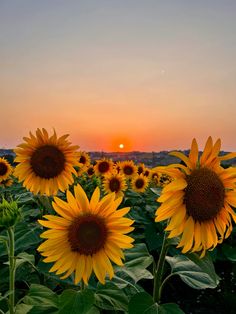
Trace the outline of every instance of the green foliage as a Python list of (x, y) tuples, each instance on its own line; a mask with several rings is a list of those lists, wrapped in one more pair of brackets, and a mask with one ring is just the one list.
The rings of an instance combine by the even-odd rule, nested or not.
[(126, 312), (128, 307), (128, 299), (127, 295), (114, 284), (111, 282), (109, 282), (104, 285), (98, 284), (95, 295), (95, 305), (101, 309), (107, 310), (111, 310), (122, 311)]
[(129, 302), (128, 311), (129, 314), (184, 314), (184, 312), (179, 308), (177, 304), (172, 303), (164, 304), (160, 305), (156, 303), (154, 303), (152, 296), (146, 293), (146, 292), (142, 292), (133, 296)]
[(58, 314), (69, 314), (67, 313), (75, 314), (79, 313), (83, 314), (87, 314), (92, 308), (94, 303), (94, 293), (90, 290), (87, 289), (82, 291), (68, 290), (63, 291), (63, 292), (59, 297), (59, 301), (58, 306), (59, 310)]
[[(222, 308), (226, 307), (228, 313), (235, 307), (236, 268), (235, 264), (236, 258), (236, 235), (235, 230), (230, 238), (201, 260), (197, 254), (189, 254), (183, 255), (175, 248), (179, 240), (178, 238), (168, 240), (169, 250), (169, 255), (166, 259), (164, 270), (165, 283), (163, 287), (162, 296), (163, 304), (154, 303), (152, 296), (153, 282), (153, 268), (158, 260), (163, 239), (165, 225), (154, 222), (155, 213), (159, 205), (156, 200), (162, 190), (153, 188), (149, 189), (144, 193), (139, 194), (128, 189), (120, 207), (131, 206), (128, 217), (135, 220), (134, 224), (135, 230), (131, 233), (135, 240), (133, 249), (124, 250), (125, 256), (124, 267), (114, 265), (115, 275), (111, 282), (107, 277), (105, 286), (98, 283), (95, 277), (91, 277), (89, 284), (84, 290), (80, 290), (81, 286), (74, 284), (73, 275), (63, 280), (53, 273), (49, 273), (52, 264), (42, 262), (42, 257), (38, 254), (37, 249), (42, 240), (40, 236), (43, 229), (37, 222), (44, 214), (55, 213), (50, 204), (51, 199), (45, 199), (34, 196), (23, 188), (21, 184), (15, 182), (13, 186), (6, 189), (5, 194), (6, 198), (12, 195), (19, 205), (23, 207), (21, 212), (22, 220), (15, 225), (16, 285), (16, 314), (65, 314), (69, 313), (92, 314), (102, 313), (107, 314), (119, 313), (142, 314), (180, 314), (184, 313), (175, 302), (181, 299), (181, 308), (186, 309), (186, 313), (192, 312), (197, 313), (195, 301), (201, 291), (202, 301), (206, 293), (204, 307), (214, 308), (214, 304), (222, 300)], [(6, 313), (8, 309), (7, 301), (9, 276), (6, 245), (7, 241), (6, 231), (0, 229), (0, 309)], [(90, 198), (96, 186), (101, 184), (100, 178), (93, 177), (89, 178), (85, 175), (76, 179), (83, 187)], [(183, 291), (195, 291), (196, 299), (192, 298), (190, 305), (185, 303), (186, 297)], [(218, 268), (217, 271), (223, 279), (219, 282), (219, 278), (216, 274), (212, 259)], [(65, 193), (60, 193), (60, 197), (65, 200)], [(220, 285), (221, 291), (217, 293), (216, 286)], [(177, 289), (180, 285), (184, 290)], [(224, 273), (220, 273), (223, 267)], [(207, 298), (210, 292), (211, 298)]]
[(193, 288), (197, 289), (216, 288), (219, 282), (219, 277), (215, 274), (214, 266), (209, 256), (205, 256), (204, 258), (200, 259), (197, 254), (189, 254), (188, 256), (184, 255), (177, 255), (173, 257), (167, 256), (166, 259), (169, 264), (170, 264), (171, 268), (171, 274), (180, 276), (181, 279), (188, 285)]

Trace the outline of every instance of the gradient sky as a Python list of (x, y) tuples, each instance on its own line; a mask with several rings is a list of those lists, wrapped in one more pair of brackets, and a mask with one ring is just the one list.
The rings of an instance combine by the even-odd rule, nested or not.
[(80, 145), (82, 150), (118, 150), (119, 143), (124, 143), (126, 150), (156, 151), (189, 148), (192, 138), (196, 136), (201, 149), (209, 134), (215, 139), (221, 137), (224, 150), (236, 150), (236, 21), (236, 0), (174, 0), (170, 1), (146, 0), (88, 0), (50, 1), (0, 0), (0, 147), (13, 147), (22, 142), (22, 137), (39, 127), (44, 127), (51, 133), (53, 126), (59, 135), (69, 132), (72, 143)]

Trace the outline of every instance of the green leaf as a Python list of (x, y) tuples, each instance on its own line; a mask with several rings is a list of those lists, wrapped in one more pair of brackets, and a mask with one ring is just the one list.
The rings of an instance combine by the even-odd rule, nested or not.
[[(133, 206), (131, 209), (131, 210), (128, 215), (131, 219), (135, 220), (135, 222), (136, 224), (147, 225), (153, 222), (153, 217), (149, 217), (151, 216), (144, 210), (143, 205), (139, 206)], [(135, 205), (137, 205), (136, 203)], [(128, 206), (130, 206), (129, 204)]]
[(154, 302), (152, 296), (145, 292), (141, 292), (136, 294), (130, 299), (130, 301), (128, 307), (128, 313), (131, 314), (154, 314), (159, 313), (158, 310), (158, 304)]
[(233, 262), (235, 262), (236, 260), (236, 248), (231, 246), (227, 244), (223, 244), (222, 246), (222, 250), (224, 254), (227, 258), (229, 260)]
[(130, 300), (128, 308), (128, 313), (131, 314), (184, 314), (184, 312), (180, 309), (178, 305), (174, 303), (168, 303), (159, 305), (153, 301), (153, 300), (152, 296), (145, 292), (141, 292), (134, 295)]
[(18, 205), (25, 205), (27, 203), (34, 203), (35, 201), (33, 194), (30, 192), (23, 192), (25, 193), (21, 193), (17, 195), (17, 201)]
[(24, 304), (39, 306), (42, 308), (53, 308), (51, 307), (57, 308), (58, 304), (58, 296), (53, 291), (46, 287), (42, 285), (36, 284), (32, 284), (28, 293), (23, 299)]
[(159, 312), (157, 313), (162, 314), (184, 314), (184, 312), (180, 309), (178, 305), (174, 303), (165, 303), (167, 304), (163, 304), (159, 305), (159, 309), (158, 307)]
[(88, 314), (100, 314), (100, 311), (98, 309), (98, 307), (97, 309), (94, 305), (87, 313)]
[(30, 312), (30, 310), (34, 307), (31, 305), (23, 304), (19, 304), (16, 306), (15, 313), (16, 314), (26, 314)]
[(90, 290), (86, 289), (82, 291), (77, 291), (67, 289), (69, 290), (66, 290), (60, 295), (59, 300), (59, 314), (69, 314), (67, 313), (74, 314), (86, 314), (91, 313), (91, 308), (93, 307), (94, 301), (94, 292)]
[(188, 256), (182, 255), (177, 255), (173, 257), (166, 256), (166, 260), (170, 265), (172, 270), (172, 274), (179, 275), (182, 280), (188, 285), (193, 288), (198, 289), (212, 288), (216, 288), (219, 282), (219, 278), (215, 272), (213, 263), (212, 263), (211, 259), (207, 256), (201, 259), (199, 257), (197, 254), (189, 254)]
[(8, 240), (7, 236), (0, 236), (0, 242), (7, 242)]
[(18, 225), (15, 233), (15, 239), (16, 239), (15, 243), (15, 247), (16, 251), (24, 251), (25, 249), (29, 249), (30, 247), (40, 243), (41, 241), (40, 237), (39, 236), (42, 231), (41, 227), (39, 225), (22, 223)]
[(98, 284), (98, 286), (95, 295), (95, 305), (102, 309), (109, 310), (114, 310), (127, 311), (128, 303), (128, 298), (125, 294), (123, 290), (119, 289), (117, 286), (110, 282), (109, 282), (104, 285)]
[(29, 254), (25, 252), (21, 252), (23, 253), (19, 253), (16, 258), (15, 262), (16, 268), (17, 268), (24, 263), (28, 263), (34, 267), (35, 259), (34, 255)]
[(125, 265), (128, 267), (135, 267), (141, 264), (143, 265), (141, 266), (145, 268), (148, 267), (153, 261), (153, 257), (150, 255), (148, 250), (145, 244), (143, 243), (137, 243), (139, 244), (135, 244), (135, 246), (127, 251), (125, 255)]
[(159, 197), (161, 193), (162, 189), (160, 188), (150, 188), (151, 191)]
[(135, 245), (132, 249), (128, 250), (125, 255), (125, 265), (122, 267), (115, 266), (116, 276), (118, 277), (122, 277), (120, 278), (124, 279), (128, 277), (132, 278), (133, 283), (137, 283), (139, 280), (144, 279), (152, 279), (153, 275), (146, 268), (152, 264), (153, 260), (153, 258), (149, 253), (145, 244), (141, 243)]
[(155, 224), (156, 223), (152, 222), (145, 228), (145, 237), (149, 250), (156, 250), (156, 249), (161, 247), (163, 239), (159, 236), (158, 236)]

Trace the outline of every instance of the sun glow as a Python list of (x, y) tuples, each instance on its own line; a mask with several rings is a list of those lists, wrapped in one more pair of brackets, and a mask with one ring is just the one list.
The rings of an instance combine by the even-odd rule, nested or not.
[(119, 148), (122, 149), (124, 148), (124, 144), (120, 143), (122, 144), (119, 144)]

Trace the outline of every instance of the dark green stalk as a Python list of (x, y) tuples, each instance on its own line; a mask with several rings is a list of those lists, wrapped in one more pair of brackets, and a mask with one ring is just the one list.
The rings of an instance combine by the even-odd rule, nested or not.
[(8, 233), (8, 237), (9, 243), (8, 241), (9, 253), (9, 297), (9, 310), (10, 314), (14, 314), (15, 302), (15, 270), (16, 272), (15, 263), (15, 259), (14, 252), (15, 248), (14, 237), (14, 227), (10, 227), (7, 231)]
[(168, 250), (167, 239), (167, 233), (165, 232), (162, 244), (162, 246), (159, 258), (157, 264), (157, 265), (154, 271), (154, 281), (153, 298), (154, 302), (159, 303), (160, 303), (161, 295), (161, 287), (163, 272), (165, 260), (166, 255)]

